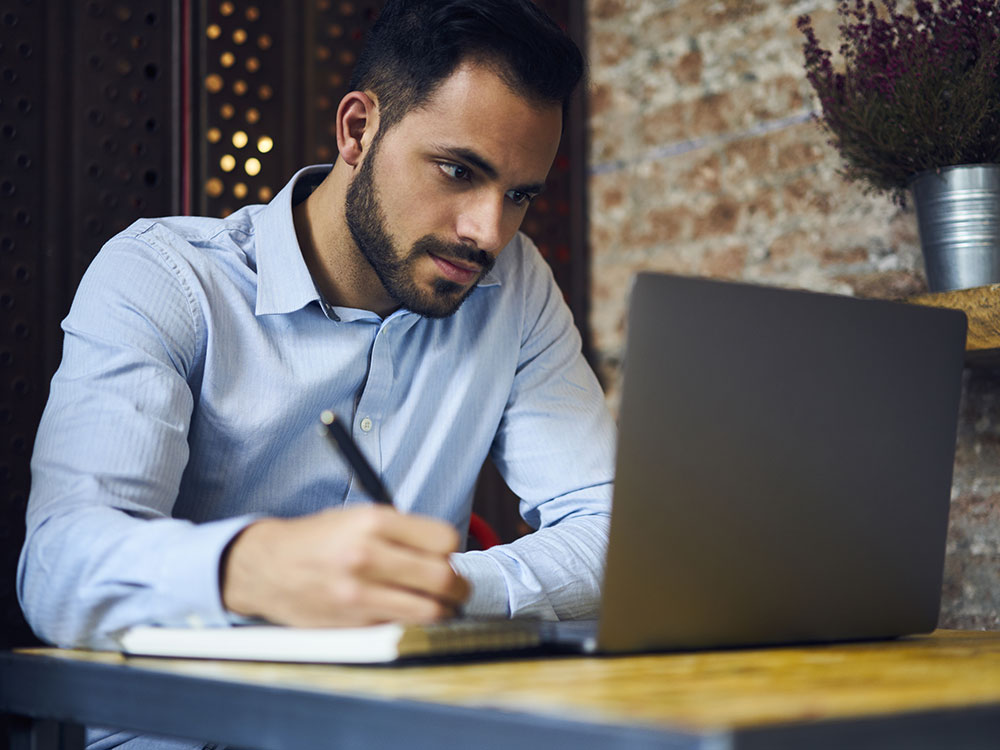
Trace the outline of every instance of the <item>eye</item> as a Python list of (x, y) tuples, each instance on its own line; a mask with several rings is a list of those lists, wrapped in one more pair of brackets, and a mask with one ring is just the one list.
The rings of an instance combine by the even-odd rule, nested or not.
[(507, 192), (507, 196), (516, 206), (523, 206), (529, 203), (534, 199), (535, 195), (519, 190), (512, 190)]
[(439, 168), (452, 179), (461, 180), (468, 180), (471, 176), (471, 171), (467, 168), (461, 165), (452, 163), (443, 162), (438, 164)]

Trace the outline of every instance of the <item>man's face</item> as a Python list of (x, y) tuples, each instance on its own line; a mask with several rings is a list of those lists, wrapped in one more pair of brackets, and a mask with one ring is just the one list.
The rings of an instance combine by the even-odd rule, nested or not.
[(557, 104), (537, 106), (514, 93), (487, 67), (467, 63), (460, 66), (423, 106), (410, 112), (386, 133), (377, 132), (346, 194), (345, 213), (352, 238), (377, 275), (388, 295), (400, 306), (427, 317), (445, 317), (453, 314), (493, 265), (500, 250), (512, 239), (532, 198), (540, 192), (561, 137), (561, 107)]

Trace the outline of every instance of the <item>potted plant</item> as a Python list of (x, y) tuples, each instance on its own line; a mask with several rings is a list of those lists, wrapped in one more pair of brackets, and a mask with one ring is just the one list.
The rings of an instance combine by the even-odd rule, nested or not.
[(817, 94), (822, 109), (821, 122), (844, 161), (843, 174), (876, 192), (889, 193), (901, 205), (912, 192), (931, 292), (1000, 282), (1000, 4), (995, 0), (914, 0), (912, 13), (901, 12), (895, 0), (842, 0), (839, 6), (841, 45), (836, 66), (832, 52), (821, 45), (809, 16), (799, 17), (797, 26), (805, 34), (805, 75)]

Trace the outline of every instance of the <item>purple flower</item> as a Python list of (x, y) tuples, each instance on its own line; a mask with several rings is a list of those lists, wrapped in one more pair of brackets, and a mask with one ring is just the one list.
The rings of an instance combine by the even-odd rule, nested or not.
[(876, 191), (888, 191), (900, 198), (910, 179), (919, 171), (959, 163), (1000, 162), (1000, 5), (994, 0), (915, 0), (912, 15), (900, 12), (896, 0), (880, 0), (879, 4), (862, 0), (841, 0), (838, 6), (841, 42), (836, 66), (833, 54), (820, 43), (808, 15), (796, 20), (804, 38), (805, 76), (816, 92), (823, 112), (820, 121), (845, 162), (844, 175), (860, 180)]

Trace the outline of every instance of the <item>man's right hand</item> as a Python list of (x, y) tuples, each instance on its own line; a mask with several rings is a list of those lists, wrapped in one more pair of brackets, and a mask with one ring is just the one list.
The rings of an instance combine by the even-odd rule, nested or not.
[(386, 622), (427, 623), (450, 617), (469, 596), (469, 584), (449, 565), (449, 555), (457, 550), (459, 535), (452, 526), (432, 518), (400, 513), (389, 507), (374, 505), (332, 510), (293, 519), (266, 518), (249, 525), (230, 543), (220, 568), (222, 602), (232, 613), (263, 618), (274, 623), (305, 627), (358, 626)]

